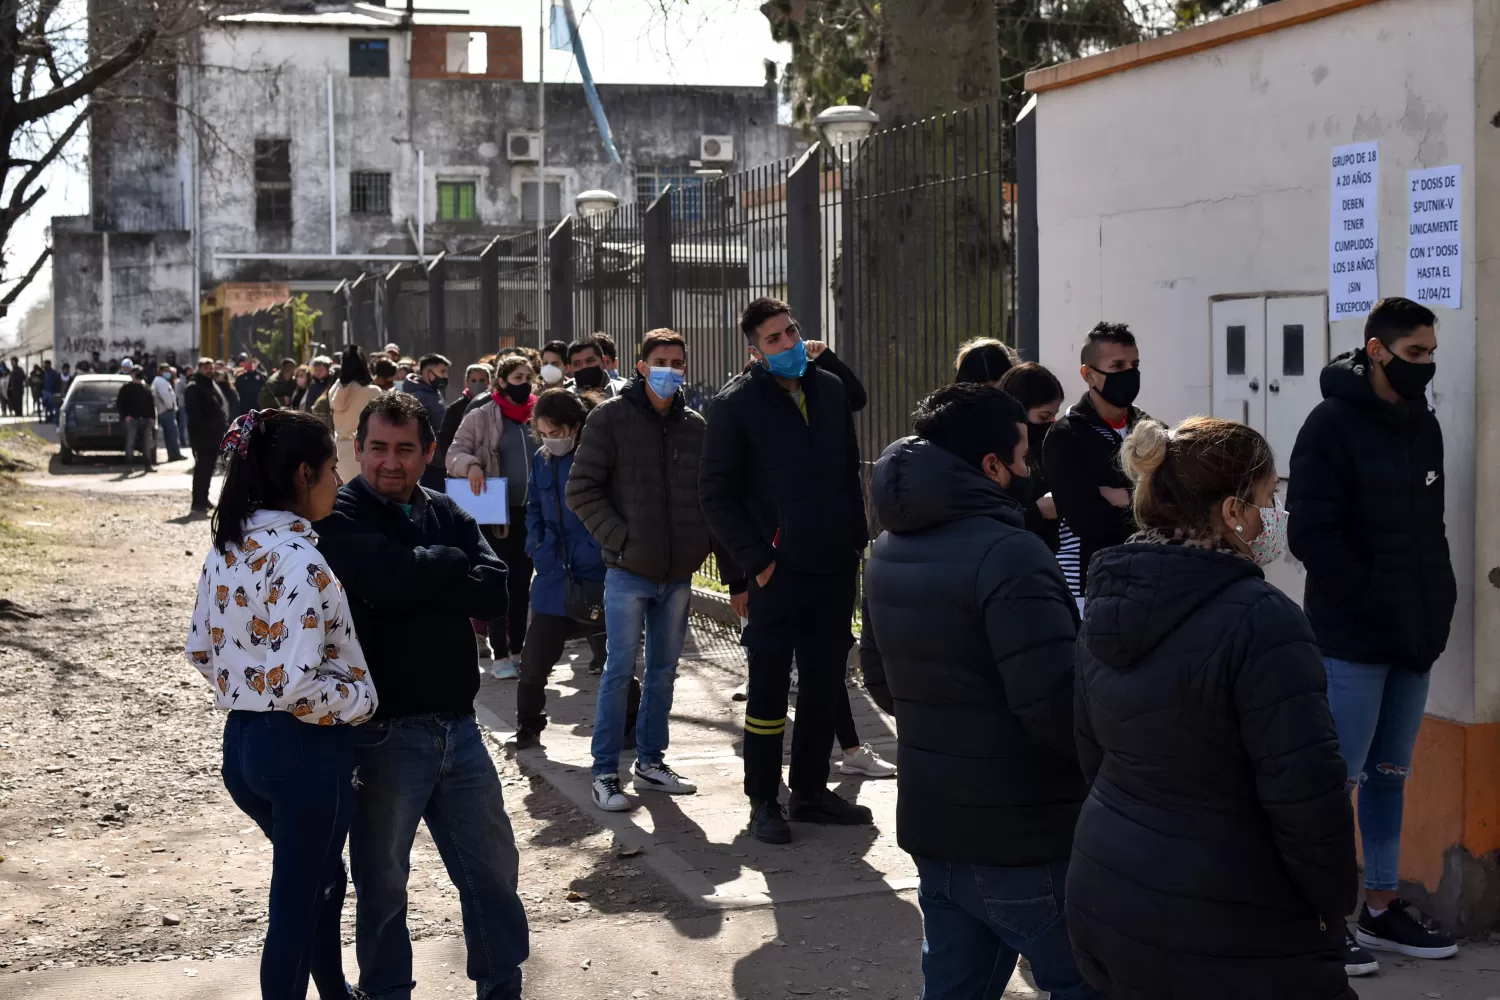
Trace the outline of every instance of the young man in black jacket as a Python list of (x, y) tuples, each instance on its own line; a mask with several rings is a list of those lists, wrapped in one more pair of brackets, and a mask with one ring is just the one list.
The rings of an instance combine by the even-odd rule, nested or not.
[(859, 470), (859, 450), (845, 385), (837, 376), (809, 364), (798, 326), (785, 302), (762, 297), (747, 305), (740, 323), (757, 363), (723, 388), (711, 408), (700, 482), (701, 503), (711, 529), (750, 580), (747, 624), (742, 639), (748, 650), (749, 674), (744, 735), (745, 791), (751, 801), (751, 834), (768, 843), (788, 843), (791, 834), (778, 802), (790, 671), (794, 652), (800, 673), (789, 785), (791, 819), (817, 823), (862, 824), (873, 822), (869, 809), (846, 801), (827, 788), (836, 707), (853, 638), (851, 631), (859, 558), (868, 540)]
[(497, 775), (473, 713), (480, 676), (470, 620), (503, 616), (507, 602), (507, 574), (472, 518), (445, 496), (418, 485), (436, 445), (423, 405), (410, 393), (385, 393), (362, 412), (356, 438), (360, 475), (340, 490), (333, 515), (317, 524), (320, 550), (345, 588), (355, 627), (381, 701), (375, 718), (357, 728), (355, 742), (358, 781), (350, 840), (351, 873), (357, 891), (356, 940), (361, 989), (372, 996), (409, 997), (413, 986), (411, 945), (405, 918), (410, 852), (419, 821), (425, 820), (461, 898), (470, 977), (477, 982), (479, 997), (519, 1000), (528, 945), (526, 914), (517, 894), (518, 856)]
[(1061, 908), (1073, 833), (1086, 792), (1075, 749), (1073, 703), (1077, 611), (1057, 563), (1041, 539), (1026, 529), (1023, 508), (1030, 494), (1026, 413), (1010, 396), (985, 384), (956, 384), (941, 389), (918, 404), (914, 435), (891, 444), (877, 464), (871, 488), (874, 511), (885, 530), (874, 543), (866, 568), (867, 630), (874, 630), (898, 723), (901, 767), (897, 811), (897, 842), (917, 860), (924, 925), (924, 997), (949, 998), (999, 995), (1020, 954), (1029, 958), (1038, 986), (1060, 1000), (1100, 997), (1084, 980), (1073, 957)]
[(1125, 324), (1101, 322), (1090, 331), (1080, 354), (1080, 374), (1088, 387), (1087, 394), (1051, 426), (1044, 443), (1043, 468), (1059, 518), (1059, 546), (1057, 557), (1081, 613), (1086, 592), (1088, 566), (1096, 551), (1123, 543), (1135, 530), (1130, 484), (1119, 462), (1120, 445), (1137, 422), (1148, 415), (1132, 405), (1140, 389), (1140, 354), (1134, 336)]
[[(1304, 606), (1326, 661), (1328, 696), (1352, 788), (1357, 783), (1366, 895), (1354, 937), (1362, 947), (1431, 959), (1456, 954), (1456, 944), (1410, 915), (1397, 895), (1404, 787), (1425, 708), (1430, 669), (1445, 648), (1456, 601), (1456, 586), (1445, 531), (1442, 431), (1424, 393), (1435, 372), (1436, 318), (1429, 309), (1404, 297), (1379, 301), (1366, 320), (1366, 346), (1333, 359), (1319, 377), (1324, 399), (1310, 414), (1300, 431), (1291, 457), (1288, 499), (1290, 548), (1307, 570)], [(1350, 944), (1350, 967), (1373, 973), (1377, 963)]]

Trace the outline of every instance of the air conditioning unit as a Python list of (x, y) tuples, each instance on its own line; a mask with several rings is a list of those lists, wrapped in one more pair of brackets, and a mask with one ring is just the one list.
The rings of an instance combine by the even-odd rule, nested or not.
[(534, 163), (540, 161), (542, 148), (542, 136), (540, 132), (534, 131), (515, 131), (507, 133), (507, 152), (508, 160), (513, 163)]
[(722, 135), (702, 135), (700, 139), (700, 159), (706, 163), (725, 163), (734, 161), (734, 140), (732, 136)]

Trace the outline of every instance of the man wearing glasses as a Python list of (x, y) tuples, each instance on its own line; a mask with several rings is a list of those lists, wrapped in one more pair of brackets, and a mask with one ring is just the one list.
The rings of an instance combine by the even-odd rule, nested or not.
[(868, 539), (859, 471), (859, 454), (849, 397), (841, 378), (808, 362), (808, 348), (786, 302), (762, 297), (748, 304), (740, 320), (754, 364), (726, 386), (710, 409), (701, 467), (700, 502), (710, 527), (749, 579), (749, 622), (743, 633), (749, 664), (744, 740), (745, 790), (751, 801), (751, 833), (766, 843), (788, 843), (792, 835), (778, 801), (791, 665), (794, 653), (800, 674), (790, 774), (789, 818), (800, 822), (855, 825), (872, 823), (871, 811), (842, 799), (827, 787), (837, 698), (841, 698), (860, 558)]

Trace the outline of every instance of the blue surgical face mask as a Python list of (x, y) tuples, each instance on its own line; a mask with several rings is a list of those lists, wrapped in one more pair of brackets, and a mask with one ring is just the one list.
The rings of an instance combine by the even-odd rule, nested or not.
[(807, 364), (807, 351), (805, 342), (799, 339), (792, 347), (779, 353), (771, 355), (762, 354), (762, 364), (774, 375), (785, 378), (799, 378), (804, 374)]
[(661, 399), (672, 398), (685, 381), (685, 375), (682, 371), (669, 367), (653, 367), (649, 368), (647, 380), (653, 392)]

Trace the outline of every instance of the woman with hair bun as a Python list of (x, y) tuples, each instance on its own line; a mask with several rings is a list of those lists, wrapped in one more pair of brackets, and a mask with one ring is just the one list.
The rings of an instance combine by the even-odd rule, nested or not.
[(1271, 449), (1259, 433), (1237, 422), (1195, 416), (1172, 429), (1144, 420), (1126, 438), (1121, 452), (1140, 529), (1126, 544), (1101, 551), (1090, 566), (1087, 609), (1079, 640), (1076, 720), (1080, 765), (1092, 787), (1079, 818), (1067, 885), (1067, 916), (1079, 965), (1089, 982), (1115, 1000), (1353, 1000), (1346, 980), (1344, 919), (1354, 908), (1358, 889), (1351, 811), (1318, 648), (1302, 610), (1264, 579), (1262, 569), (1284, 553), (1287, 517), (1275, 498), (1277, 474)]
[(314, 415), (289, 409), (251, 410), (232, 424), (221, 445), (229, 463), (213, 523), (213, 543), (204, 563), (185, 647), (187, 658), (211, 686), (216, 706), (227, 713), (223, 739), (222, 777), (232, 799), (264, 832), (273, 846), (268, 919), (260, 967), (261, 994), (266, 1000), (305, 997), (310, 976), (322, 997), (351, 996), (341, 968), (340, 915), (347, 885), (342, 855), (352, 818), (357, 781), (352, 727), (372, 717), (378, 702), (339, 581), (317, 550), (313, 523), (332, 514), (339, 487), (333, 438)]

